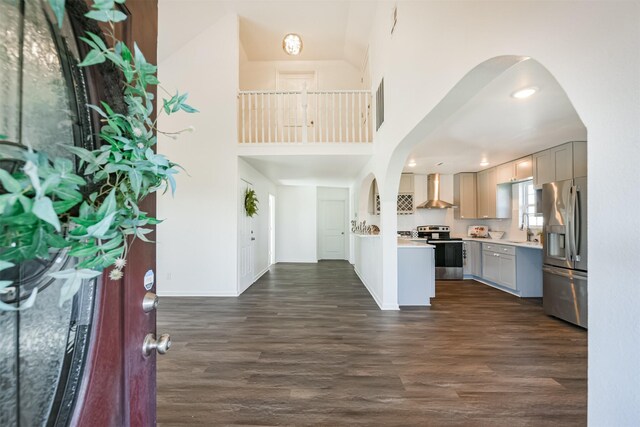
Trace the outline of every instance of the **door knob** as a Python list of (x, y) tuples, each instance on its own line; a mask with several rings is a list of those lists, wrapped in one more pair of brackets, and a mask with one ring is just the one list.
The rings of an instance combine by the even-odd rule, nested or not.
[(147, 292), (143, 298), (142, 305), (143, 310), (146, 314), (147, 313), (157, 308), (158, 304), (159, 304), (159, 300), (158, 296), (154, 293), (150, 292)]
[(164, 354), (170, 349), (171, 345), (171, 339), (169, 334), (162, 334), (158, 340), (156, 340), (155, 335), (150, 333), (145, 336), (142, 348), (143, 356), (150, 356), (154, 349), (160, 354)]

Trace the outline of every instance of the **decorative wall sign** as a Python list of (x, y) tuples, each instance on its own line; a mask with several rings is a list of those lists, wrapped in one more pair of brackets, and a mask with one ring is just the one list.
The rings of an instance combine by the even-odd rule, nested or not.
[(155, 281), (155, 276), (153, 270), (149, 270), (145, 273), (144, 280), (144, 287), (147, 291), (151, 290), (154, 285)]

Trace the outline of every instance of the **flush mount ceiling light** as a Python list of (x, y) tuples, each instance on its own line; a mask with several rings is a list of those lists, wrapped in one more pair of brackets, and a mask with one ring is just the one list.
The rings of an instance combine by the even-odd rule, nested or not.
[(519, 99), (524, 99), (529, 97), (533, 95), (540, 90), (536, 87), (528, 87), (519, 90), (515, 92), (510, 95), (514, 98)]
[(292, 33), (288, 33), (283, 39), (282, 46), (284, 51), (289, 55), (298, 55), (302, 52), (303, 44), (301, 38), (298, 34)]
[(486, 160), (482, 160), (480, 163), (480, 166), (483, 167), (490, 165), (488, 164), (490, 163)]
[(410, 160), (408, 164), (407, 165), (407, 166), (412, 168), (416, 166), (416, 161), (414, 160)]

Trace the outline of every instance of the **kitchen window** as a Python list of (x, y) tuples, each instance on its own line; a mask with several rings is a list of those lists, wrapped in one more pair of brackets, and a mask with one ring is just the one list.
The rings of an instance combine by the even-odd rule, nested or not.
[(525, 213), (528, 214), (529, 224), (529, 228), (538, 227), (542, 227), (543, 223), (543, 216), (537, 212), (536, 201), (536, 191), (532, 180), (519, 183), (519, 215), (518, 224), (521, 228), (523, 224), (523, 218)]

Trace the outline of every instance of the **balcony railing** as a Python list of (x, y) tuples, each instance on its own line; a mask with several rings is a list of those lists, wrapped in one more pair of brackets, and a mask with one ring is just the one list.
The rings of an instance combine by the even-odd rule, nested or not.
[(371, 119), (371, 95), (369, 91), (352, 90), (344, 91), (304, 91), (239, 91), (239, 143), (356, 143), (370, 143), (372, 138)]

